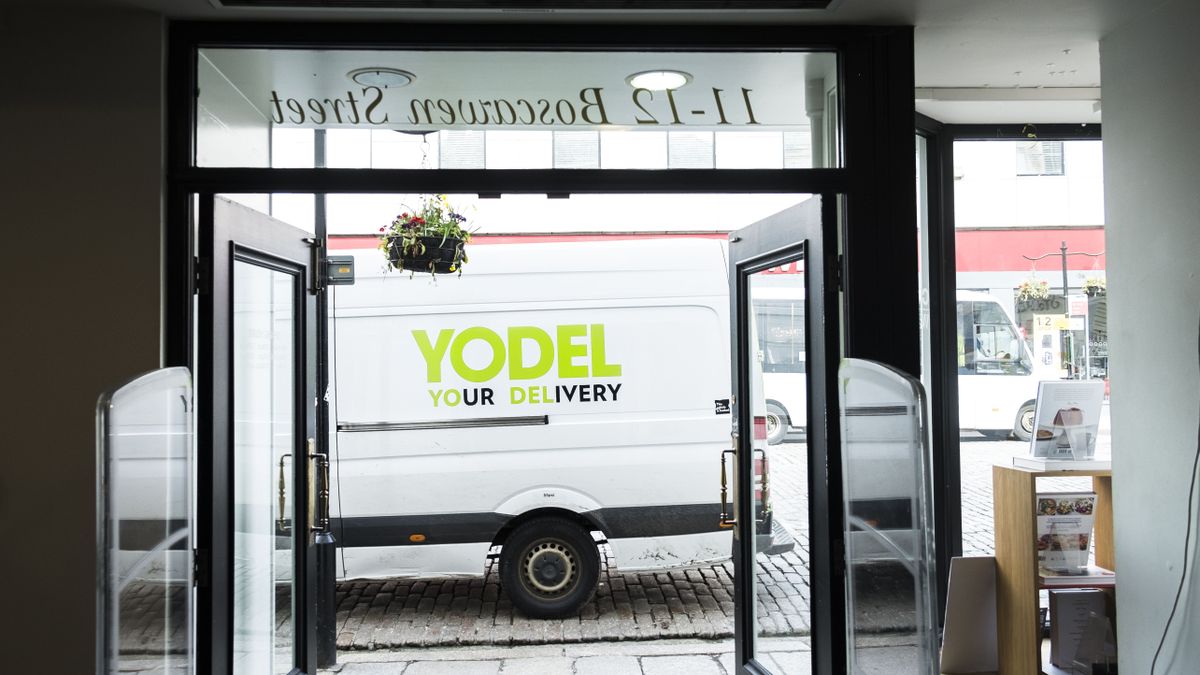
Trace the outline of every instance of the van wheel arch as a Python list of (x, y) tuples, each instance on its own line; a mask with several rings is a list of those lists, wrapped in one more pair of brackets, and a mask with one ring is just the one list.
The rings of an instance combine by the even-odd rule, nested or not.
[(530, 521), (548, 517), (555, 517), (573, 521), (581, 527), (589, 531), (600, 531), (606, 539), (607, 533), (601, 524), (589, 516), (566, 509), (549, 507), (527, 511), (517, 515), (508, 520), (495, 535), (491, 543), (492, 546), (502, 546), (514, 530), (525, 523)]

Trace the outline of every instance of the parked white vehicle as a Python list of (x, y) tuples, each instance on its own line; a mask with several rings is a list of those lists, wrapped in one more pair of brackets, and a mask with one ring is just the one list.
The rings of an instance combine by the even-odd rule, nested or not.
[(1035, 404), (1039, 380), (1059, 379), (1057, 372), (1036, 362), (1009, 314), (994, 296), (979, 292), (957, 291), (959, 428), (1014, 434), (1019, 440), (1028, 440), (1032, 431)]
[(730, 557), (731, 533), (719, 525), (718, 461), (730, 440), (727, 256), (723, 241), (675, 239), (628, 242), (475, 245), (462, 276), (384, 273), (378, 251), (356, 251), (357, 284), (335, 289), (331, 337), (335, 342), (333, 530), (343, 550), (343, 576), (480, 575), (494, 546), (500, 545), (500, 577), (514, 604), (533, 617), (570, 615), (592, 595), (600, 571), (596, 540), (608, 541), (616, 567), (626, 571), (706, 564)]
[[(1012, 434), (1020, 440), (1028, 440), (1032, 428), (1038, 381), (1060, 378), (1055, 371), (1036, 362), (1010, 316), (995, 297), (982, 292), (958, 291), (956, 295), (958, 350), (959, 426), (963, 429)], [(756, 289), (755, 311), (760, 325), (760, 350), (764, 353), (763, 377), (767, 407), (768, 440), (770, 444), (781, 443), (789, 433), (805, 432), (806, 393), (804, 353), (795, 348), (803, 342), (790, 337), (804, 326), (803, 290), (792, 284)], [(772, 343), (772, 335), (781, 336), (776, 345)]]

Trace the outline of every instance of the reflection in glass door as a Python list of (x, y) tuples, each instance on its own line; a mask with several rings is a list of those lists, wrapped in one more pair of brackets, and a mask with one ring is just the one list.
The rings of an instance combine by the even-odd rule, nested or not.
[(777, 636), (790, 634), (811, 635), (811, 576), (808, 485), (807, 421), (808, 417), (805, 330), (804, 262), (801, 258), (748, 275), (750, 350), (746, 353), (751, 395), (749, 402), (752, 430), (755, 530), (752, 540), (757, 566), (753, 604), (759, 661), (777, 675), (795, 675), (812, 672), (811, 657), (801, 646), (811, 648), (811, 640), (795, 646)]
[(233, 506), (233, 649), (235, 674), (287, 673), (292, 670), (293, 588), (294, 545), (292, 533), (296, 523), (287, 507), (294, 483), (290, 474), (295, 460), (295, 391), (297, 375), (294, 368), (298, 317), (294, 310), (298, 280), (293, 274), (240, 259), (234, 261), (233, 284), (233, 407), (234, 411)]

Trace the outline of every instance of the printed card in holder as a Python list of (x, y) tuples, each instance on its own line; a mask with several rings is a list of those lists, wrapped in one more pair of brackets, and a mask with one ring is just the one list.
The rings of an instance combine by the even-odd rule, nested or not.
[(1035, 414), (1034, 432), (1031, 436), (1031, 455), (1038, 458), (1089, 460), (1094, 457), (1103, 397), (1103, 381), (1044, 381), (1039, 383)]
[(1039, 566), (1049, 571), (1068, 574), (1084, 574), (1087, 570), (1090, 542), (1094, 521), (1096, 493), (1077, 492), (1073, 493), (1038, 493), (1035, 498), (1037, 537), (1036, 546)]

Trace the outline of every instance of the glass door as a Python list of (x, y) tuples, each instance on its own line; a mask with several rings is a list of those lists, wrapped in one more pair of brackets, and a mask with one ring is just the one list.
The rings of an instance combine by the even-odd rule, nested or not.
[(203, 568), (200, 579), (198, 672), (253, 675), (315, 672), (314, 607), (315, 545), (327, 539), (327, 458), (315, 450), (315, 297), (312, 274), (312, 238), (307, 234), (245, 206), (216, 196), (205, 196), (200, 199), (198, 279), (200, 326), (198, 399), (203, 414), (199, 441), (201, 513), (199, 546)]
[[(836, 366), (839, 357), (835, 252), (824, 243), (835, 241), (836, 197), (816, 194), (808, 200), (730, 235), (733, 403), (732, 502), (722, 519), (733, 528), (736, 588), (735, 655), (738, 673), (843, 673), (846, 667), (842, 562), (841, 478), (838, 469)], [(778, 639), (778, 617), (797, 624), (793, 630), (804, 638)], [(778, 564), (799, 556), (799, 565)], [(809, 594), (788, 592), (806, 586)]]

